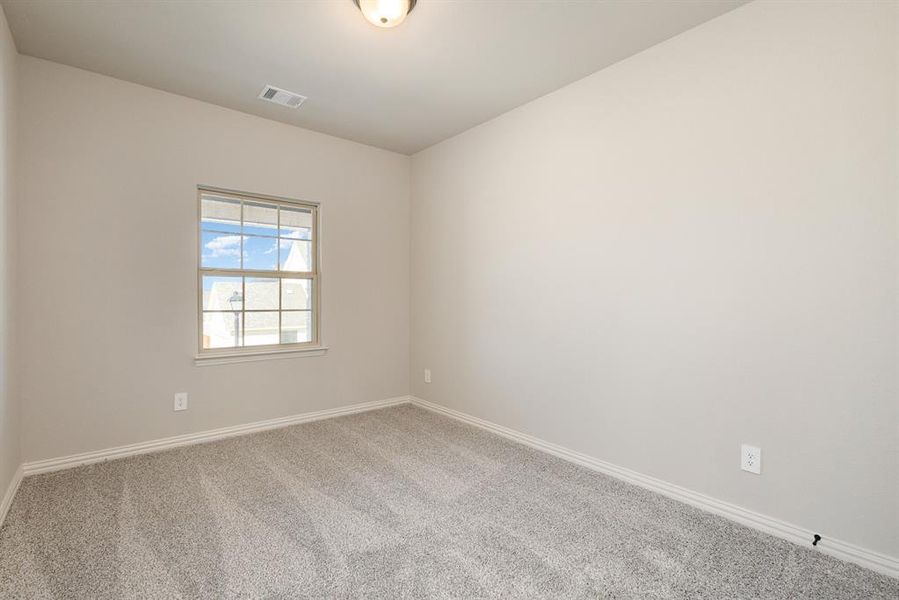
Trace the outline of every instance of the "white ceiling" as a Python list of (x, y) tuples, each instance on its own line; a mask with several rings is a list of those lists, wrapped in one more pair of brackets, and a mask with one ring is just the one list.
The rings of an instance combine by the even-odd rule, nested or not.
[[(143, 0), (107, 1), (2, 0), (19, 52), (123, 79), (279, 121), (400, 152), (408, 155), (547, 93), (741, 5), (743, 0), (421, 0), (402, 26), (383, 30), (368, 24), (350, 0), (265, 1)], [(265, 83), (309, 96), (297, 111), (255, 99)]]

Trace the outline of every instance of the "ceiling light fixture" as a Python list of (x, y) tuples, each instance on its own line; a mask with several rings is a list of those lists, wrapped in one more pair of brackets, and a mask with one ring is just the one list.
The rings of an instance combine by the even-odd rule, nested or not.
[(391, 28), (396, 26), (403, 22), (407, 14), (411, 12), (416, 3), (416, 0), (352, 0), (362, 13), (366, 20), (375, 25), (382, 28)]

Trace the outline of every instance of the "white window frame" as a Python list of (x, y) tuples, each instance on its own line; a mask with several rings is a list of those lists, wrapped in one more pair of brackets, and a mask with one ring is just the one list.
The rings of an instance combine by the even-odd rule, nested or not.
[[(320, 225), (320, 205), (315, 202), (251, 193), (201, 185), (197, 187), (197, 256), (198, 324), (197, 353), (194, 359), (197, 365), (230, 363), (307, 355), (322, 355), (328, 349), (321, 344)], [(218, 268), (202, 267), (203, 240), (202, 200), (204, 193), (239, 201), (241, 205), (241, 225), (243, 221), (243, 203), (256, 202), (307, 209), (311, 211), (312, 230), (310, 235), (311, 271), (280, 271), (280, 259), (277, 270), (266, 270)], [(307, 279), (311, 281), (312, 289), (311, 325), (312, 329), (311, 341), (305, 342), (221, 348), (203, 348), (203, 341), (203, 280), (203, 276), (255, 277), (279, 280), (278, 305), (279, 325), (283, 313), (281, 308), (282, 296), (280, 285), (281, 279)], [(245, 305), (246, 294), (244, 288), (241, 312), (243, 324), (248, 311)], [(280, 234), (280, 221), (276, 230)]]

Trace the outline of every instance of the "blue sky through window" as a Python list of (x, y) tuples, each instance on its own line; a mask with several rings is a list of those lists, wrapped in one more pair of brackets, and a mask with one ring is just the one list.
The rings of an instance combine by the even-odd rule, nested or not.
[[(204, 197), (202, 202), (201, 243), (201, 267), (219, 269), (245, 269), (267, 271), (282, 269), (307, 270), (311, 262), (311, 213), (310, 209), (287, 207), (272, 204), (249, 202), (244, 203), (226, 198)], [(203, 290), (207, 293), (219, 278), (203, 277)], [(294, 260), (287, 264), (291, 251), (302, 260)], [(241, 214), (244, 220), (241, 224)]]

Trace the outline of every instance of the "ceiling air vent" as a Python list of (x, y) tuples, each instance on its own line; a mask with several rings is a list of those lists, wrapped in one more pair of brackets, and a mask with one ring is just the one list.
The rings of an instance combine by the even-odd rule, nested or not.
[(291, 108), (298, 108), (307, 98), (301, 95), (269, 85), (266, 85), (260, 93), (258, 98), (264, 100)]

